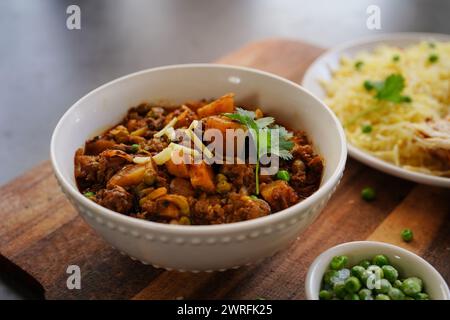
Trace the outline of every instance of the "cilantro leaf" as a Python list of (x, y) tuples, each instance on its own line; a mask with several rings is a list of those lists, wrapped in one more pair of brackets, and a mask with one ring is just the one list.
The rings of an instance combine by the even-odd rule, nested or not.
[(254, 111), (252, 111), (237, 107), (236, 109), (236, 113), (234, 114), (237, 114), (243, 117), (248, 118), (254, 120), (256, 117), (256, 115)]
[(385, 81), (377, 82), (366, 80), (363, 85), (367, 91), (375, 90), (376, 92), (375, 98), (378, 100), (390, 101), (395, 103), (410, 102), (412, 101), (410, 97), (401, 95), (401, 93), (405, 86), (405, 80), (403, 76), (399, 74), (392, 74), (386, 78)]
[(256, 122), (259, 128), (264, 128), (269, 126), (274, 123), (274, 118), (272, 117), (265, 117), (263, 118), (257, 119)]
[(292, 132), (287, 131), (284, 127), (279, 125), (275, 125), (274, 127), (273, 125), (273, 129), (278, 129), (279, 131), (280, 136), (285, 138), (286, 139), (291, 139), (293, 136)]
[[(293, 148), (294, 144), (292, 141), (288, 141), (293, 137), (293, 134), (287, 131), (284, 127), (277, 125), (273, 125), (274, 121), (275, 121), (273, 117), (267, 117), (256, 119), (255, 112), (250, 111), (240, 108), (236, 108), (236, 113), (224, 113), (225, 116), (231, 119), (239, 122), (247, 127), (251, 135), (256, 147), (257, 157), (257, 162), (255, 168), (255, 178), (256, 182), (255, 189), (255, 193), (259, 195), (259, 183), (260, 161), (261, 157), (269, 153), (277, 155), (280, 159), (288, 160), (292, 159), (292, 155), (289, 151)], [(271, 135), (278, 134), (278, 139), (273, 140)]]

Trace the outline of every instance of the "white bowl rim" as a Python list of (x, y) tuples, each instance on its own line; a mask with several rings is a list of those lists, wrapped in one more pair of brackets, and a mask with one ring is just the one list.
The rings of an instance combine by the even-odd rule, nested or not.
[(307, 299), (312, 300), (318, 300), (318, 298), (312, 295), (316, 282), (313, 282), (313, 277), (317, 270), (318, 266), (326, 256), (330, 254), (330, 253), (339, 249), (348, 247), (350, 255), (354, 247), (359, 245), (362, 246), (366, 246), (370, 245), (383, 247), (388, 248), (394, 251), (395, 250), (403, 255), (408, 256), (422, 264), (428, 269), (428, 271), (432, 272), (434, 277), (436, 277), (443, 285), (442, 289), (444, 289), (447, 299), (450, 299), (450, 291), (448, 286), (445, 280), (439, 272), (427, 261), (423, 258), (416, 254), (408, 250), (398, 246), (389, 243), (377, 241), (355, 241), (342, 243), (335, 246), (329, 248), (317, 256), (309, 268), (306, 276), (305, 287), (305, 291)]
[[(247, 67), (235, 66), (223, 64), (209, 63), (193, 63), (189, 64), (181, 64), (164, 66), (146, 69), (126, 75), (111, 81), (91, 91), (85, 95), (76, 102), (63, 114), (53, 132), (50, 147), (50, 158), (56, 176), (60, 182), (63, 189), (84, 206), (95, 212), (99, 212), (117, 223), (123, 223), (138, 227), (156, 231), (167, 232), (174, 232), (189, 236), (207, 235), (213, 233), (227, 234), (231, 231), (236, 232), (262, 227), (268, 224), (274, 224), (295, 214), (296, 211), (308, 208), (312, 204), (328, 194), (339, 180), (344, 169), (347, 157), (347, 146), (344, 131), (339, 121), (332, 111), (319, 99), (313, 94), (298, 84), (282, 77), (271, 73)], [(340, 157), (336, 168), (326, 183), (320, 186), (318, 190), (306, 199), (284, 210), (262, 217), (250, 220), (224, 224), (212, 225), (200, 225), (184, 226), (167, 224), (149, 221), (136, 218), (125, 215), (106, 208), (84, 197), (77, 189), (73, 187), (59, 169), (56, 159), (56, 154), (55, 137), (59, 134), (63, 121), (70, 116), (74, 109), (92, 95), (106, 87), (113, 84), (145, 73), (164, 70), (176, 69), (179, 68), (207, 68), (228, 69), (253, 73), (268, 77), (274, 78), (311, 96), (325, 109), (335, 122), (341, 144)]]
[[(404, 32), (396, 33), (383, 33), (359, 38), (345, 42), (326, 51), (315, 59), (304, 74), (301, 84), (304, 86), (307, 78), (312, 78), (311, 72), (316, 66), (321, 64), (329, 57), (335, 55), (341, 55), (342, 52), (353, 47), (368, 44), (374, 44), (374, 46), (386, 40), (414, 40), (418, 41), (428, 39), (437, 38), (450, 40), (450, 35), (438, 33)], [(358, 148), (347, 142), (348, 152), (350, 156), (367, 165), (381, 171), (397, 177), (419, 183), (436, 186), (450, 188), (450, 178), (441, 177), (413, 171), (407, 170), (388, 162), (382, 160)]]

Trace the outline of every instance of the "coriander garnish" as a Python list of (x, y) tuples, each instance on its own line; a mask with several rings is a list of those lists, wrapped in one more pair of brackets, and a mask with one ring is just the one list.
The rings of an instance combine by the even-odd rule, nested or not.
[(375, 98), (378, 100), (390, 101), (395, 103), (410, 102), (412, 101), (410, 97), (401, 95), (401, 93), (405, 86), (405, 80), (403, 76), (399, 74), (392, 74), (386, 78), (385, 81), (372, 81), (366, 80), (363, 85), (366, 90), (370, 91), (374, 89), (376, 92)]
[[(256, 155), (255, 178), (256, 182), (255, 187), (255, 194), (259, 195), (259, 182), (260, 162), (260, 158), (270, 152), (272, 154), (276, 155), (282, 159), (287, 160), (292, 159), (292, 154), (289, 152), (294, 145), (292, 141), (288, 140), (293, 136), (284, 127), (273, 125), (275, 119), (271, 117), (264, 117), (256, 120), (255, 112), (246, 110), (241, 108), (236, 108), (236, 113), (225, 113), (224, 115), (231, 119), (239, 122), (247, 127), (255, 144), (256, 150)], [(278, 142), (278, 146), (271, 141), (272, 130), (278, 130), (279, 137)]]

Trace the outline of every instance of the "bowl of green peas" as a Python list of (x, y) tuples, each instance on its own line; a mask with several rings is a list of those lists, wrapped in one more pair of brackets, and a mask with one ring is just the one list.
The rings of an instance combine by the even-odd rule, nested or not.
[(357, 241), (340, 244), (327, 250), (317, 257), (310, 267), (307, 276), (305, 285), (306, 295), (309, 300), (450, 300), (450, 293), (447, 283), (435, 268), (421, 257), (403, 248), (386, 243), (370, 241)]

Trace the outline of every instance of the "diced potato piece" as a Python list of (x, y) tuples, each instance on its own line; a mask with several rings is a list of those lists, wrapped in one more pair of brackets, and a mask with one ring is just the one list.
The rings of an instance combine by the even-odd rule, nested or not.
[(273, 210), (276, 211), (284, 209), (298, 202), (299, 199), (297, 194), (293, 188), (285, 181), (281, 180), (277, 180), (270, 183), (261, 186), (261, 195), (270, 205)]
[(177, 177), (173, 179), (172, 179), (170, 183), (170, 193), (175, 194), (181, 195), (187, 197), (192, 197), (196, 194), (189, 180)]
[(197, 113), (201, 119), (205, 117), (214, 115), (218, 115), (222, 113), (232, 113), (234, 109), (234, 95), (233, 93), (229, 93), (214, 101), (198, 109)]
[(145, 171), (145, 165), (141, 164), (142, 165), (127, 165), (120, 170), (113, 176), (111, 178), (108, 182), (108, 187), (115, 186), (119, 186), (124, 187), (138, 184), (142, 182)]
[(125, 143), (129, 137), (129, 133), (128, 129), (124, 126), (123, 125), (119, 125), (117, 126), (108, 132), (114, 137), (114, 138), (117, 142), (121, 143)]
[(191, 165), (189, 169), (190, 179), (191, 183), (194, 188), (197, 188), (207, 192), (213, 193), (215, 190), (214, 178), (214, 174), (211, 166), (205, 163), (204, 161), (199, 164), (195, 164)]
[(128, 165), (124, 167), (111, 177), (107, 184), (107, 187), (116, 186), (126, 187), (139, 184), (145, 180), (149, 181), (151, 180), (150, 175), (157, 177), (156, 176), (156, 170), (152, 162), (150, 161), (144, 164)]
[(190, 177), (188, 167), (184, 162), (182, 162), (178, 164), (175, 164), (171, 159), (164, 163), (169, 173), (177, 177), (184, 178), (188, 178)]

